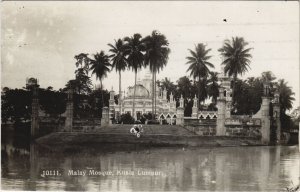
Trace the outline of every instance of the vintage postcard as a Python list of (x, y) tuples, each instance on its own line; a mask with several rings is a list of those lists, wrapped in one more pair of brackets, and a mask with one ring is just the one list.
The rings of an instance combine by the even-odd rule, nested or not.
[(300, 171), (299, 127), (300, 116), (299, 99), (299, 1), (98, 1), (3, 1), (1, 19), (1, 190), (6, 191), (279, 191), (294, 192), (299, 191)]

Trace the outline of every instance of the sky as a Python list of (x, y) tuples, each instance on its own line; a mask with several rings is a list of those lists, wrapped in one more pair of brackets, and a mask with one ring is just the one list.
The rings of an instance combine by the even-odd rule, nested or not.
[[(131, 36), (135, 33), (140, 33), (143, 37), (151, 34), (152, 30), (158, 30), (168, 38), (171, 51), (167, 66), (158, 74), (157, 79), (169, 78), (174, 82), (183, 76), (187, 75), (186, 57), (190, 55), (188, 49), (194, 49), (196, 44), (203, 43), (212, 49), (210, 62), (215, 65), (214, 71), (220, 71), (221, 58), (218, 50), (223, 44), (224, 40), (235, 36), (244, 37), (252, 49), (251, 69), (240, 78), (244, 79), (251, 76), (260, 76), (263, 71), (271, 71), (279, 79), (284, 78), (295, 93), (294, 108), (299, 106), (299, 2), (275, 1), (265, 1), (261, 2), (247, 1), (243, 2), (233, 1), (216, 1), (212, 2), (198, 1), (181, 2), (177, 1), (138, 1), (124, 2), (110, 1), (66, 2), (57, 1), (51, 2), (23, 1), (6, 1), (2, 2), (1, 28), (1, 87), (20, 88), (24, 86), (28, 77), (37, 77), (42, 88), (51, 86), (57, 89), (64, 87), (67, 81), (74, 78), (75, 64), (74, 56), (80, 53), (87, 53), (91, 56), (102, 50), (109, 54), (107, 43), (113, 43), (115, 39)], [(118, 74), (112, 70), (103, 82), (106, 89), (118, 90)], [(122, 87), (124, 91), (129, 86), (134, 84), (134, 74), (131, 70), (123, 73)], [(93, 84), (100, 84), (93, 76)], [(140, 75), (141, 79), (146, 70), (142, 70)]]

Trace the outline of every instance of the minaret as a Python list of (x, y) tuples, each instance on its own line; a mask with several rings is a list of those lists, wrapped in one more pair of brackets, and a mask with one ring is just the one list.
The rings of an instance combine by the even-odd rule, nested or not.
[(66, 131), (71, 132), (72, 132), (73, 120), (74, 107), (73, 106), (73, 90), (72, 88), (68, 90), (67, 100), (66, 113), (65, 127)]
[(221, 81), (221, 87), (225, 88), (224, 89), (225, 104), (225, 118), (230, 118), (231, 114), (232, 100), (232, 94), (231, 83), (231, 79), (225, 72), (223, 65), (221, 71), (219, 78), (218, 76), (220, 83)]
[(110, 92), (109, 106), (112, 107), (115, 105), (114, 99), (115, 93), (113, 89), (113, 86)]
[(165, 88), (163, 91), (163, 100), (167, 100), (167, 90)]
[(196, 93), (195, 96), (193, 100), (192, 115), (193, 118), (197, 118), (198, 110), (198, 104), (197, 106), (198, 98), (196, 97)]
[(281, 130), (280, 113), (280, 105), (279, 98), (280, 98), (278, 90), (277, 89), (274, 95), (273, 110), (273, 117), (275, 121), (276, 129), (276, 136), (277, 144), (280, 144), (281, 138)]
[(216, 135), (218, 136), (222, 136), (226, 134), (225, 121), (226, 102), (226, 98), (224, 96), (224, 91), (225, 93), (224, 87), (220, 87), (219, 90), (219, 97), (217, 99), (217, 106), (218, 110), (217, 113), (218, 115), (217, 120), (217, 124)]
[(177, 115), (176, 121), (176, 125), (179, 125), (183, 126), (184, 124), (184, 100), (181, 94), (180, 103), (180, 104), (176, 111), (176, 117)]
[(152, 74), (150, 70), (148, 69), (147, 68), (145, 75), (145, 76), (142, 82), (143, 85), (149, 92), (150, 97), (152, 97)]
[(225, 122), (226, 119), (231, 117), (232, 97), (231, 82), (231, 78), (226, 74), (223, 66), (222, 66), (220, 75), (218, 76), (219, 82), (220, 80), (219, 96), (217, 99), (217, 106), (218, 110), (217, 113), (218, 115), (217, 120), (217, 124), (216, 135), (221, 136), (226, 135), (226, 131)]
[(113, 89), (113, 86), (110, 92), (109, 107), (109, 124), (112, 124), (112, 120), (114, 119), (115, 115), (115, 103), (114, 99), (115, 93)]
[(270, 142), (270, 118), (269, 114), (270, 96), (270, 87), (269, 82), (265, 82), (263, 85), (264, 89), (264, 94), (262, 98), (261, 111), (261, 129), (262, 139), (261, 137), (262, 144), (269, 144)]
[(169, 102), (170, 106), (170, 110), (171, 112), (175, 112), (176, 110), (176, 103), (174, 101), (173, 95), (171, 91), (170, 97), (170, 101)]
[(184, 100), (182, 95), (181, 94), (180, 102), (180, 106), (179, 107), (183, 108), (184, 106)]
[(225, 97), (226, 101), (226, 107), (225, 118), (230, 118), (231, 116), (232, 100), (232, 91), (230, 88), (226, 90), (226, 99)]
[(31, 124), (31, 135), (33, 138), (37, 136), (39, 132), (39, 116), (38, 118), (39, 112), (39, 104), (38, 91), (39, 85), (37, 83), (37, 79), (35, 84), (33, 84), (33, 90), (32, 107)]
[(170, 103), (173, 103), (174, 102), (173, 98), (174, 100), (173, 95), (171, 91), (170, 98)]

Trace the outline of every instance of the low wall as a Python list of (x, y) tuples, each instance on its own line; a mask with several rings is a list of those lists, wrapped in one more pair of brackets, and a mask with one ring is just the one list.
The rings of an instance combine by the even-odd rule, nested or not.
[(101, 119), (99, 118), (88, 118), (76, 119), (76, 117), (73, 121), (73, 124), (72, 131), (79, 132), (93, 131), (95, 129), (101, 126)]
[(184, 128), (185, 128), (197, 135), (204, 136), (211, 136), (216, 135), (216, 120), (214, 119), (184, 119)]
[(254, 137), (261, 138), (261, 128), (254, 127), (242, 126), (225, 126), (226, 128), (226, 136), (237, 136), (250, 137)]
[[(256, 119), (255, 120), (257, 123), (253, 123), (254, 120), (245, 121), (244, 121), (237, 119), (226, 119), (225, 126), (225, 134), (226, 136), (247, 137), (254, 137), (258, 139), (262, 138), (261, 137), (261, 128), (260, 123), (261, 122)], [(196, 119), (190, 119), (186, 120), (185, 118), (185, 122), (184, 127), (185, 128), (194, 133), (197, 135), (206, 136), (215, 136), (216, 134), (216, 127), (217, 125), (215, 120), (213, 119), (208, 120), (206, 119), (202, 120)]]
[(261, 120), (256, 118), (252, 118), (248, 116), (239, 116), (235, 115), (237, 116), (232, 116), (232, 117), (225, 120), (225, 127), (226, 129), (225, 134), (228, 136), (235, 136), (254, 137), (261, 138)]

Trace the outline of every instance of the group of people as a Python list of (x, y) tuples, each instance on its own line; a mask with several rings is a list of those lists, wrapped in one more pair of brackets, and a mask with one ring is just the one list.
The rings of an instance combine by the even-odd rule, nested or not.
[(134, 126), (130, 129), (130, 133), (136, 135), (138, 139), (141, 135), (141, 132), (143, 132), (143, 129), (141, 124), (137, 125), (132, 125)]

